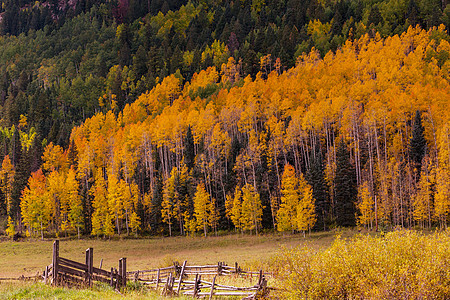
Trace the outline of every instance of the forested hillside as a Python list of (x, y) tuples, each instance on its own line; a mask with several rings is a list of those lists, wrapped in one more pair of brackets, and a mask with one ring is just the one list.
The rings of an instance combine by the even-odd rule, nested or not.
[(446, 224), (449, 206), (448, 142), (449, 56), (448, 32), (445, 27), (430, 29), (440, 24), (450, 25), (450, 8), (445, 1), (349, 1), (331, 2), (301, 1), (124, 1), (95, 1), (3, 2), (1, 15), (0, 68), (1, 141), (2, 146), (1, 214), (9, 217), (9, 233), (23, 222), (30, 233), (72, 231), (104, 235), (124, 232), (181, 233), (236, 228), (243, 231), (273, 228), (292, 231), (356, 225), (373, 226), (377, 224), (406, 226)]

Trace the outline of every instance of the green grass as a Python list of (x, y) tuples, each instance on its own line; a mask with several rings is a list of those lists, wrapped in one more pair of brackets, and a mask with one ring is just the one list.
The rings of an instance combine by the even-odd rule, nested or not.
[[(123, 294), (119, 294), (107, 285), (97, 285), (89, 289), (83, 289), (56, 287), (49, 286), (42, 283), (24, 282), (4, 282), (0, 284), (0, 300), (7, 299), (89, 299), (140, 299), (160, 299), (162, 298), (158, 293), (144, 289), (132, 290), (123, 291)], [(180, 300), (187, 299), (182, 297)]]

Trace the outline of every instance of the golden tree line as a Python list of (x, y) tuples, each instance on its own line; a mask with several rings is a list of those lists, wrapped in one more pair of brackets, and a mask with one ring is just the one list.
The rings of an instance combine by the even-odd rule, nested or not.
[[(63, 188), (64, 192), (49, 192), (56, 173), (65, 178), (64, 185), (77, 185), (83, 209), (84, 230), (90, 233), (107, 235), (138, 230), (172, 233), (175, 228), (180, 233), (215, 230), (233, 225), (238, 231), (259, 231), (264, 227), (273, 227), (283, 231), (309, 231), (320, 218), (325, 228), (336, 220), (336, 201), (337, 141), (342, 138), (349, 152), (348, 159), (353, 167), (358, 193), (356, 203), (358, 224), (371, 227), (378, 223), (393, 226), (447, 226), (450, 208), (450, 68), (448, 35), (443, 27), (427, 31), (412, 27), (404, 34), (383, 39), (377, 34), (346, 42), (340, 49), (321, 58), (316, 50), (298, 57), (297, 66), (282, 73), (277, 66), (273, 72), (267, 73), (267, 58), (261, 60), (263, 71), (254, 79), (242, 76), (235, 60), (231, 57), (220, 73), (213, 67), (194, 75), (183, 87), (179, 78), (171, 74), (116, 115), (111, 111), (98, 113), (73, 130), (71, 135), (73, 160), (58, 167), (58, 160), (71, 151), (45, 149), (59, 159), (52, 160), (44, 154), (42, 171), (33, 174), (22, 198), (22, 216), (29, 230), (62, 230), (83, 228), (77, 218), (76, 200), (64, 195), (70, 188)], [(423, 122), (426, 151), (419, 167), (413, 164), (410, 157), (414, 118), (418, 111)], [(318, 199), (316, 176), (306, 176), (315, 163), (316, 153), (320, 153), (325, 198)], [(34, 213), (31, 198), (49, 204), (46, 213)], [(49, 197), (33, 196), (41, 190)], [(68, 179), (74, 175), (76, 184)]]

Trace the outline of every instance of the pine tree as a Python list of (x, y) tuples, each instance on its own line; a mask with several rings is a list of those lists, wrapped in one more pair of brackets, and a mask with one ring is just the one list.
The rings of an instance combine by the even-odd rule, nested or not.
[(412, 130), (412, 136), (409, 143), (409, 155), (411, 162), (412, 166), (415, 170), (416, 175), (416, 182), (419, 181), (422, 162), (423, 157), (425, 156), (426, 150), (426, 141), (424, 135), (424, 128), (422, 124), (421, 115), (420, 111), (416, 111), (416, 113)]
[(335, 212), (336, 222), (338, 226), (355, 226), (355, 211), (356, 213), (355, 205), (357, 193), (356, 180), (356, 174), (355, 169), (350, 162), (350, 154), (342, 137), (337, 145), (336, 160), (335, 187)]
[(312, 195), (315, 200), (316, 213), (318, 220), (316, 226), (320, 226), (324, 230), (326, 230), (326, 221), (330, 216), (329, 189), (325, 179), (325, 169), (322, 158), (322, 154), (320, 150), (320, 145), (316, 145), (316, 151), (311, 154), (310, 159), (309, 168), (306, 174), (306, 178), (308, 182), (312, 187)]

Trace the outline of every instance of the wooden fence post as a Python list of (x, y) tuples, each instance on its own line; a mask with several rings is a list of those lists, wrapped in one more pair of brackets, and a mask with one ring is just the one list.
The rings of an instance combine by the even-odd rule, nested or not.
[(185, 269), (187, 262), (187, 260), (185, 260), (182, 267), (179, 278), (179, 281), (177, 289), (177, 295), (179, 295), (182, 283), (182, 280), (184, 275)]
[(126, 258), (122, 258), (121, 261), (122, 259), (122, 275), (121, 273), (122, 279), (122, 286), (124, 286), (125, 288), (127, 281), (127, 273), (126, 262)]
[(223, 263), (222, 262), (218, 262), (218, 268), (217, 266), (218, 270), (217, 273), (220, 277), (222, 274), (222, 265)]
[(119, 274), (117, 270), (118, 269), (114, 269), (115, 279), (116, 280), (115, 283), (115, 287), (117, 290), (120, 286), (120, 283)]
[(55, 240), (53, 244), (53, 248), (52, 267), (53, 268), (52, 275), (52, 284), (55, 285), (57, 284), (58, 274), (59, 253), (59, 240)]
[(159, 283), (160, 279), (160, 269), (158, 269), (157, 273), (157, 277), (156, 288), (155, 288), (157, 291)]
[(213, 296), (214, 292), (214, 288), (215, 284), (216, 276), (214, 276), (211, 287), (210, 295), (209, 296), (209, 300), (211, 300)]
[(87, 249), (86, 250), (86, 268), (85, 283), (90, 287), (92, 282), (91, 279), (93, 272), (93, 248), (89, 248)]
[(199, 278), (199, 274), (196, 274), (196, 276), (194, 286), (193, 297), (196, 298), (198, 294), (198, 290)]
[(261, 269), (259, 272), (258, 287), (261, 286), (263, 278), (263, 272)]
[(44, 277), (44, 284), (47, 284), (48, 275), (49, 271), (49, 266), (46, 266)]
[(114, 269), (115, 268), (111, 267), (110, 280), (110, 286), (113, 287), (114, 287)]
[[(119, 259), (118, 271), (118, 275), (121, 276), (122, 274), (122, 259), (123, 258)], [(117, 286), (120, 286), (122, 282), (122, 280), (121, 279), (117, 280), (120, 282), (116, 283), (119, 285)]]

